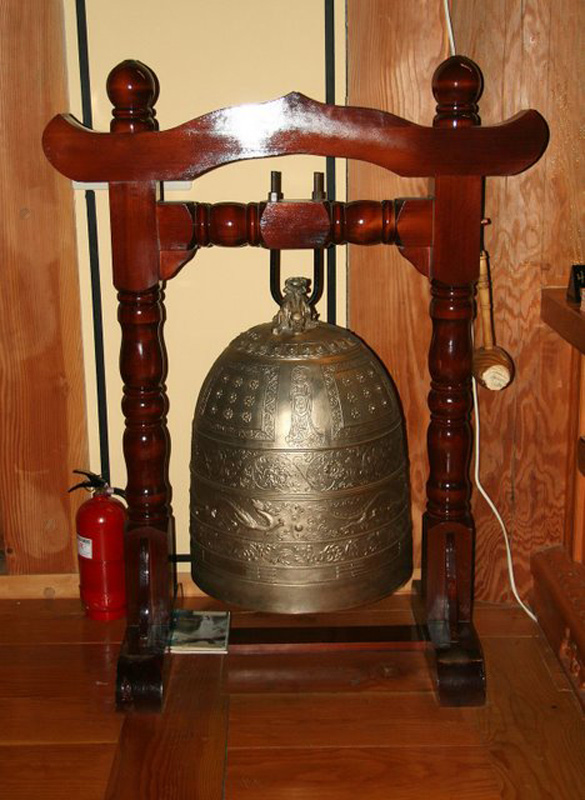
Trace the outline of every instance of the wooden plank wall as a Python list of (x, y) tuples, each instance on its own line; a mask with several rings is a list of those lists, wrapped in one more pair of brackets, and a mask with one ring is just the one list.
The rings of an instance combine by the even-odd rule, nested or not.
[[(525, 594), (530, 585), (529, 553), (568, 538), (572, 520), (578, 363), (567, 346), (540, 322), (540, 287), (566, 283), (570, 264), (584, 259), (580, 190), (584, 186), (581, 119), (584, 92), (577, 79), (582, 72), (585, 5), (579, 0), (489, 0), (454, 0), (452, 11), (458, 51), (477, 60), (485, 76), (485, 90), (479, 106), (484, 125), (496, 123), (529, 106), (539, 109), (550, 123), (552, 140), (546, 156), (536, 167), (519, 177), (488, 180), (485, 212), (493, 221), (484, 239), (491, 256), (497, 338), (515, 359), (517, 374), (513, 385), (502, 393), (480, 392), (482, 427), (482, 480), (499, 507), (511, 533), (519, 588)], [(396, 379), (407, 417), (412, 473), (414, 522), (419, 525), (424, 504), (427, 375), (426, 371), (428, 286), (393, 250), (354, 248), (350, 254), (350, 325), (380, 353)], [(448, 53), (442, 6), (437, 0), (393, 0), (348, 0), (348, 91), (351, 104), (381, 107), (423, 124), (430, 124), (435, 110), (429, 84), (435, 67)], [(477, 552), (477, 596), (482, 599), (510, 600), (504, 553), (498, 525), (483, 500), (474, 494), (474, 510), (478, 527)], [(423, 181), (404, 181), (364, 165), (354, 165), (349, 169), (349, 199), (425, 194)]]
[(41, 133), (50, 116), (68, 107), (66, 84), (62, 2), (57, 0), (30, 3), (19, 0), (5, 0), (0, 6), (0, 50), (3, 59), (0, 74), (0, 144), (2, 155), (0, 162), (0, 256), (3, 282), (0, 303), (0, 525), (9, 573), (64, 573), (76, 570), (74, 514), (80, 500), (65, 493), (72, 480), (71, 469), (87, 465), (87, 442), (72, 191), (69, 182), (57, 174), (45, 160), (41, 147)]

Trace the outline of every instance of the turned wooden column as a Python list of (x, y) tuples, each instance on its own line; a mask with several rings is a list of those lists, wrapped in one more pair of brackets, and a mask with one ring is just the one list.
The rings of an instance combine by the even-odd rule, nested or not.
[[(127, 469), (126, 499), (128, 504), (129, 522), (126, 540), (128, 624), (137, 626), (146, 637), (150, 625), (166, 624), (169, 611), (169, 538), (171, 529), (170, 487), (168, 472), (170, 441), (166, 421), (168, 401), (164, 384), (167, 370), (162, 328), (165, 316), (159, 273), (159, 250), (156, 219), (157, 185), (154, 181), (110, 183), (110, 200), (114, 284), (118, 291), (119, 306), (118, 317), (122, 331), (120, 371), (123, 382), (122, 408), (125, 418), (123, 448)], [(125, 61), (113, 69), (108, 78), (106, 90), (114, 108), (111, 132), (130, 136), (157, 129), (154, 107), (158, 94), (158, 81), (149, 68), (137, 61)]]
[[(427, 508), (423, 518), (423, 583), (429, 622), (441, 623), (434, 629), (444, 641), (456, 642), (460, 632), (457, 626), (471, 621), (473, 596), (474, 523), (470, 508), (471, 484), (469, 473), (473, 435), (470, 420), (472, 405), (472, 343), (471, 332), (474, 309), (474, 290), (478, 271), (482, 206), (482, 177), (438, 176), (435, 180), (434, 234), (431, 273), (431, 298), (430, 313), (433, 328), (429, 354), (431, 388), (428, 399), (431, 417), (428, 433), (429, 477), (427, 485)], [(480, 124), (477, 104), (482, 88), (482, 78), (478, 67), (466, 57), (455, 56), (442, 63), (433, 77), (433, 92), (438, 103), (433, 126), (439, 128), (462, 128)]]

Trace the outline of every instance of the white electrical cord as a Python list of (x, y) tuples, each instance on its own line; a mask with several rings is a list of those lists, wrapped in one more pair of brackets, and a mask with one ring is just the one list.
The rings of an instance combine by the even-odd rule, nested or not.
[(514, 574), (514, 568), (510, 544), (509, 537), (505, 524), (497, 508), (492, 500), (489, 496), (481, 483), (479, 475), (480, 463), (480, 421), (478, 397), (476, 379), (472, 378), (473, 399), (475, 423), (475, 429), (474, 433), (475, 439), (475, 454), (474, 477), (475, 483), (478, 490), (485, 500), (499, 523), (503, 534), (507, 557), (507, 563), (510, 583), (513, 594), (520, 606), (533, 621), (538, 622), (537, 618), (530, 608), (522, 601), (517, 590)]
[(455, 40), (450, 10), (450, 0), (443, 0), (444, 10), (445, 19), (446, 23), (450, 49), (450, 55), (452, 56), (456, 55), (456, 49)]

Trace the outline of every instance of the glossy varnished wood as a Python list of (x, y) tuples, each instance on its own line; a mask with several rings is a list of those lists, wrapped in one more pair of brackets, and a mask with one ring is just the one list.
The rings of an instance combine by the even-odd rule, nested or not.
[(105, 180), (116, 182), (193, 179), (217, 167), (240, 160), (298, 154), (327, 155), (368, 161), (404, 176), (499, 174), (514, 174), (525, 169), (540, 157), (549, 137), (546, 124), (537, 111), (526, 111), (492, 129), (471, 129), (455, 132), (448, 128), (437, 130), (412, 123), (378, 110), (323, 105), (296, 92), (273, 101), (236, 107), (213, 112), (169, 131), (141, 135), (138, 141), (90, 131), (69, 115), (59, 115), (49, 124), (43, 139), (46, 155), (54, 166), (69, 177), (84, 181)]
[[(475, 527), (470, 505), (471, 485), (469, 470), (472, 442), (471, 416), (472, 332), (474, 285), (478, 277), (483, 181), (479, 176), (457, 180), (451, 176), (437, 176), (435, 181), (433, 255), (431, 271), (431, 295), (430, 314), (432, 326), (428, 363), (431, 381), (428, 403), (431, 418), (426, 436), (430, 471), (427, 483), (427, 504), (423, 519), (422, 558), (422, 589), (430, 638), (435, 646), (439, 698), (444, 705), (479, 705), (485, 701), (485, 672), (480, 644), (472, 622)], [(432, 88), (437, 105), (433, 125), (438, 129), (463, 130), (480, 125), (477, 104), (484, 84), (480, 69), (467, 58), (452, 57), (438, 66), (433, 76)]]
[(119, 644), (123, 638), (126, 620), (120, 619), (105, 625), (90, 619), (82, 611), (80, 598), (71, 599), (59, 599), (58, 603), (54, 599), (34, 600), (1, 600), (0, 645), (12, 645), (73, 644), (83, 642), (90, 644)]
[(303, 731), (303, 748), (342, 747), (431, 747), (437, 744), (437, 729), (451, 747), (477, 747), (481, 745), (479, 734), (471, 725), (473, 712), (462, 709), (441, 709), (431, 693), (392, 692), (389, 686), (389, 693), (346, 693), (341, 704), (335, 693), (238, 694), (231, 697), (230, 704), (230, 751), (251, 748), (263, 749), (267, 747), (266, 731), (270, 729), (270, 746), (277, 748), (299, 748), (299, 730)]
[[(117, 665), (116, 700), (119, 708), (160, 711), (166, 674), (164, 655), (174, 583), (168, 557), (173, 548), (173, 527), (170, 504), (171, 490), (168, 474), (170, 442), (166, 418), (168, 407), (165, 385), (167, 366), (163, 335), (165, 312), (160, 277), (156, 213), (157, 190), (154, 181), (110, 185), (110, 209), (112, 236), (113, 283), (118, 290), (118, 318), (121, 327), (120, 372), (123, 382), (122, 410), (125, 418), (123, 448), (127, 471), (126, 499), (128, 506), (128, 522), (125, 540), (127, 606), (127, 628)], [(113, 105), (111, 128), (112, 134), (130, 138), (157, 130), (154, 107), (158, 94), (158, 80), (148, 67), (139, 62), (125, 60), (111, 71), (107, 81), (108, 96)]]
[(29, 644), (14, 646), (9, 659), (5, 657), (9, 651), (3, 646), (4, 657), (0, 664), (0, 680), (3, 692), (12, 697), (58, 698), (75, 696), (80, 692), (85, 692), (90, 705), (97, 705), (104, 710), (113, 708), (110, 696), (114, 688), (115, 667), (119, 649), (119, 645), (85, 644), (76, 643), (58, 646)]
[[(0, 602), (0, 631), (18, 620), (30, 633), (25, 655), (19, 656), (19, 645), (0, 645), (0, 664), (9, 666), (0, 675), (0, 715), (3, 734), (0, 744), (0, 793), (11, 798), (59, 799), (63, 797), (104, 798), (109, 780), (111, 797), (129, 797), (215, 798), (226, 770), (226, 797), (347, 799), (357, 797), (457, 797), (464, 800), (549, 798), (575, 800), (584, 781), (585, 725), (569, 683), (536, 626), (516, 608), (478, 605), (476, 620), (483, 637), (489, 676), (489, 702), (481, 709), (444, 709), (437, 705), (424, 661), (414, 670), (417, 653), (389, 653), (373, 662), (374, 654), (276, 658), (227, 656), (247, 672), (221, 684), (219, 658), (185, 659), (171, 677), (172, 690), (162, 716), (126, 716), (114, 713), (110, 686), (103, 686), (104, 650), (92, 643), (96, 636), (83, 622), (81, 608), (75, 611), (71, 601), (47, 601), (40, 609), (37, 601)], [(410, 598), (392, 597), (368, 608), (369, 617), (387, 621), (408, 618)], [(36, 686), (42, 663), (53, 663), (44, 695)], [(88, 686), (108, 700), (106, 706), (87, 706)], [(250, 612), (233, 612), (236, 626), (247, 617), (266, 617)], [(189, 605), (210, 605), (207, 598), (189, 598)], [(17, 673), (21, 689), (28, 685), (29, 692), (14, 691)], [(229, 721), (224, 692), (229, 691)], [(74, 643), (81, 657), (72, 657)], [(68, 635), (72, 644), (61, 644)]]
[[(482, 748), (457, 748), (451, 758), (449, 769), (445, 769), (445, 748), (440, 746), (423, 748), (398, 746), (369, 748), (323, 748), (316, 750), (303, 747), (265, 750), (236, 750), (230, 754), (230, 766), (228, 771), (227, 792), (231, 800), (274, 800), (290, 796), (291, 786), (295, 786), (295, 793), (304, 800), (338, 800), (342, 797), (349, 797), (346, 787), (352, 786), (370, 800), (387, 800), (390, 791), (393, 799), (406, 800), (421, 794), (413, 794), (413, 786), (422, 787), (435, 800), (451, 800), (455, 796), (469, 800), (500, 800), (495, 774)], [(249, 765), (254, 760), (253, 779)], [(465, 788), (462, 787), (461, 775), (465, 775)]]
[(332, 244), (353, 244), (368, 245), (397, 243), (403, 246), (430, 247), (432, 239), (432, 202), (430, 198), (411, 198), (378, 202), (365, 200), (350, 203), (306, 201), (278, 201), (267, 203), (177, 203), (159, 202), (156, 210), (160, 250), (164, 251), (214, 245), (229, 247), (260, 246), (272, 249), (285, 249), (322, 248)]
[(338, 245), (350, 243), (371, 246), (377, 244), (395, 244), (423, 275), (429, 275), (430, 251), (432, 236), (432, 200), (428, 198), (411, 198), (379, 202), (364, 200), (351, 203), (303, 201), (280, 201), (265, 203), (220, 203), (216, 204), (159, 202), (156, 207), (160, 263), (160, 279), (171, 279), (195, 254), (198, 248), (216, 245), (228, 247), (260, 246), (276, 250), (309, 248), (322, 249), (332, 244)]
[(542, 640), (535, 636), (518, 639), (491, 638), (484, 641), (489, 684), (493, 689), (492, 702), (476, 711), (476, 724), (497, 776), (501, 798), (551, 798), (569, 800), (579, 797), (585, 778), (585, 765), (582, 757), (585, 747), (585, 722), (576, 697), (568, 688), (568, 680), (549, 672), (549, 664), (555, 668), (553, 655)]
[(34, 798), (45, 800), (60, 800), (64, 797), (75, 797), (87, 800), (103, 800), (108, 775), (116, 749), (116, 744), (76, 744), (71, 742), (61, 745), (48, 745), (43, 747), (23, 745), (0, 747), (0, 784), (4, 796), (13, 800), (30, 800)]
[(223, 657), (204, 655), (199, 657), (177, 656), (172, 657), (170, 684), (167, 703), (162, 714), (126, 715), (105, 798), (109, 800), (133, 800), (138, 797), (148, 800), (161, 800), (167, 798), (202, 800), (223, 800), (223, 793), (227, 729), (227, 698), (223, 691)]

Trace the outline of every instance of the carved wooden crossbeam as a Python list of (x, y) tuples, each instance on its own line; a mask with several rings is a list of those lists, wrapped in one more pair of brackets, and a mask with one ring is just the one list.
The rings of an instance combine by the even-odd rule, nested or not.
[[(79, 181), (114, 181), (118, 182), (192, 180), (218, 167), (242, 160), (297, 154), (307, 154), (364, 160), (406, 177), (425, 177), (431, 175), (511, 175), (523, 171), (540, 157), (547, 134), (547, 126), (540, 114), (532, 110), (523, 112), (497, 126), (460, 129), (452, 125), (431, 128), (418, 125), (383, 111), (321, 104), (297, 92), (272, 101), (228, 108), (207, 114), (170, 130), (147, 133), (134, 140), (111, 133), (95, 133), (69, 115), (58, 115), (47, 127), (43, 141), (47, 157), (58, 170)], [(446, 111), (439, 121), (451, 120)], [(465, 102), (457, 107), (464, 111)]]
[(263, 203), (157, 203), (158, 238), (161, 255), (160, 277), (164, 280), (170, 279), (195, 253), (199, 247), (220, 246), (226, 247), (257, 246), (278, 250), (289, 249), (316, 249), (349, 243), (362, 245), (397, 244), (407, 258), (412, 257), (416, 267), (427, 275), (428, 258), (419, 258), (419, 249), (429, 250), (432, 239), (432, 202), (430, 197), (377, 202), (365, 200), (350, 203), (319, 201), (282, 201)]

